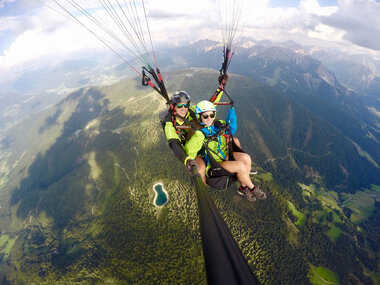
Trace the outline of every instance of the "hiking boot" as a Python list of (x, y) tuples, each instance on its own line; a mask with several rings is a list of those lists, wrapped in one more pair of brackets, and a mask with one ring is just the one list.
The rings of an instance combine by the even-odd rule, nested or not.
[(247, 186), (243, 187), (241, 186), (237, 189), (237, 193), (242, 196), (245, 197), (246, 200), (250, 202), (254, 202), (256, 201), (256, 197), (253, 194), (248, 188)]
[(256, 186), (254, 185), (255, 186), (251, 189), (248, 190), (252, 193), (252, 196), (260, 200), (265, 200), (267, 196), (266, 195), (263, 191)]
[(253, 168), (251, 168), (250, 173), (250, 175), (256, 175), (258, 173), (257, 170), (256, 170)]

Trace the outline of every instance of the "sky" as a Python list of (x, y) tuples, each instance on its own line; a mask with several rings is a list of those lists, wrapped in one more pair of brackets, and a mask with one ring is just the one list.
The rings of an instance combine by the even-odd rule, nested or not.
[[(250, 14), (241, 16), (244, 27), (243, 35), (259, 40), (286, 41), (291, 40), (304, 45), (316, 45), (334, 48), (352, 53), (365, 53), (380, 58), (380, 0), (247, 0), (250, 6), (243, 11)], [(0, 74), (10, 74), (10, 70), (20, 72), (27, 69), (32, 69), (47, 63), (51, 64), (62, 60), (83, 57), (104, 49), (104, 45), (89, 32), (82, 27), (57, 12), (65, 13), (55, 5), (56, 11), (51, 9), (54, 4), (53, 0), (0, 0)], [(218, 6), (216, 0), (145, 0), (145, 6), (147, 13), (152, 40), (157, 50), (164, 45), (179, 45), (202, 39), (222, 40), (221, 25)], [(95, 0), (76, 0), (94, 7)]]

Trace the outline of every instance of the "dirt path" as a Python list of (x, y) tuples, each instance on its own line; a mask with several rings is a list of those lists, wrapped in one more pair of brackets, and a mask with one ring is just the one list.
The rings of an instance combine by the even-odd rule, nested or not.
[(130, 178), (128, 174), (124, 168), (122, 167), (117, 163), (113, 165), (117, 166), (122, 169), (128, 180), (130, 180)]

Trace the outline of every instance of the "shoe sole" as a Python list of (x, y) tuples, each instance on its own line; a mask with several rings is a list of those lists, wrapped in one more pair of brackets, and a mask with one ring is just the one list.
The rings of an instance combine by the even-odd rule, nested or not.
[(267, 196), (265, 193), (260, 197), (258, 195), (252, 194), (259, 200), (264, 200), (268, 197)]
[(256, 197), (252, 197), (252, 198), (254, 200), (250, 201), (250, 199), (248, 199), (247, 195), (243, 193), (240, 193), (238, 190), (237, 192), (238, 194), (243, 197), (249, 202), (255, 202), (257, 199)]

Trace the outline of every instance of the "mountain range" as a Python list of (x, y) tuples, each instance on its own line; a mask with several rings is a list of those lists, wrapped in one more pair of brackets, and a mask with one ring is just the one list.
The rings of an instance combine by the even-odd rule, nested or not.
[[(380, 95), (372, 96), (356, 92), (340, 83), (335, 74), (325, 67), (322, 62), (301, 51), (301, 46), (291, 43), (286, 43), (279, 47), (267, 42), (248, 42), (239, 48), (239, 52), (234, 57), (234, 63), (229, 70), (234, 73), (243, 75), (271, 86), (296, 102), (302, 105), (319, 117), (336, 127), (358, 147), (358, 151), (367, 157), (376, 167), (380, 164), (380, 131), (379, 127), (380, 119)], [(221, 49), (216, 42), (202, 41), (188, 47), (171, 51), (171, 63), (163, 62), (169, 65), (181, 62), (198, 67), (209, 67), (217, 69), (216, 64), (221, 55)]]

